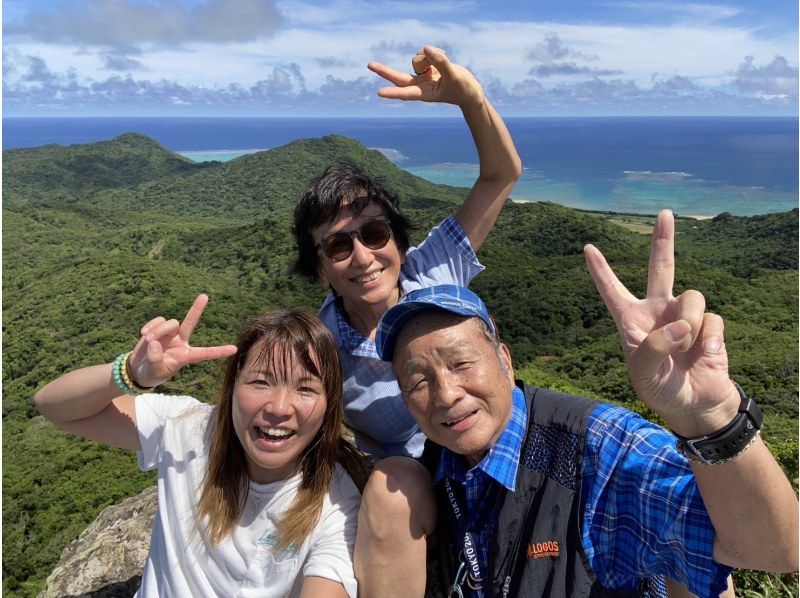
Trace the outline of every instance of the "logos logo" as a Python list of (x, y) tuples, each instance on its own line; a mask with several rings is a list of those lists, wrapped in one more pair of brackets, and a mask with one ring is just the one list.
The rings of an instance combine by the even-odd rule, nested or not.
[(556, 558), (560, 557), (560, 548), (557, 541), (547, 541), (533, 544), (534, 543), (529, 544), (527, 551), (527, 558), (543, 558), (547, 557)]

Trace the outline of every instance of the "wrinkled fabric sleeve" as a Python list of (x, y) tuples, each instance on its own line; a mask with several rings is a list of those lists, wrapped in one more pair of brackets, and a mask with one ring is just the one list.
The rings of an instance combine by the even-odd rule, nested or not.
[(419, 289), (444, 284), (454, 284), (467, 287), (470, 281), (485, 268), (479, 261), (462, 227), (453, 216), (449, 216), (438, 226), (434, 228), (419, 246), (408, 251), (401, 275), (401, 285), (405, 293)]
[(674, 436), (664, 429), (622, 408), (600, 405), (593, 411), (588, 420), (583, 461), (582, 506), (583, 510), (582, 533), (584, 546), (591, 566), (601, 583), (608, 588), (630, 588), (638, 579), (665, 575), (686, 585), (694, 593), (700, 596), (717, 595), (726, 588), (726, 579), (732, 569), (713, 561), (714, 528), (706, 510), (689, 463), (676, 449)]
[(351, 479), (338, 465), (330, 494), (331, 505), (327, 505), (322, 517), (315, 530), (313, 541), (303, 572), (303, 577), (316, 576), (342, 583), (350, 598), (357, 598), (357, 588), (352, 561), (361, 496)]
[(138, 466), (141, 471), (148, 471), (154, 469), (161, 459), (163, 443), (163, 434), (167, 421), (189, 410), (204, 405), (199, 401), (189, 396), (175, 396), (149, 393), (136, 396), (135, 401), (136, 422), (141, 448), (137, 453)]

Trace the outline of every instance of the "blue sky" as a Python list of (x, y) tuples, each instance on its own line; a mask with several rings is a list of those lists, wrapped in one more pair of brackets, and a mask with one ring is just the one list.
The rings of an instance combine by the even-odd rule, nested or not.
[(455, 116), (454, 108), (389, 102), (374, 95), (381, 81), (366, 69), (367, 62), (375, 59), (407, 71), (414, 51), (428, 42), (446, 49), (450, 58), (472, 69), (504, 116), (637, 115), (796, 115), (798, 102), (797, 1), (768, 0), (711, 3), (647, 0), (486, 2), (447, 0), (437, 2), (348, 0), (322, 2), (308, 0), (4, 0), (3, 5), (3, 112), (5, 116), (49, 115), (400, 116)]

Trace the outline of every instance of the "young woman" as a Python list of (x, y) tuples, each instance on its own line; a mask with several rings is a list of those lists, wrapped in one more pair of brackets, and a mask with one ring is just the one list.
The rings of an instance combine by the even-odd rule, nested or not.
[(437, 227), (419, 247), (409, 248), (409, 221), (399, 212), (396, 198), (382, 185), (354, 167), (334, 167), (313, 182), (296, 207), (294, 225), (298, 248), (297, 272), (332, 290), (321, 309), (320, 317), (333, 334), (344, 362), (345, 420), (354, 431), (358, 447), (378, 461), (365, 490), (354, 560), (361, 591), (368, 596), (419, 596), (424, 592), (426, 535), (432, 531), (436, 516), (430, 480), (424, 467), (408, 457), (420, 457), (425, 439), (405, 406), (391, 364), (379, 360), (374, 342), (378, 320), (406, 293), (422, 287), (443, 284), (466, 286), (483, 268), (474, 254), (484, 241), (521, 172), (521, 163), (506, 127), (473, 75), (465, 68), (451, 62), (442, 50), (426, 45), (412, 59), (413, 76), (374, 62), (368, 68), (393, 84), (378, 91), (383, 98), (456, 104), (461, 110), (476, 146), (480, 163), (479, 176), (460, 208)]
[[(356, 450), (341, 437), (342, 405), (342, 367), (332, 336), (316, 317), (297, 311), (277, 311), (248, 321), (235, 346), (193, 347), (188, 342), (209, 299), (200, 294), (182, 322), (157, 317), (142, 328), (142, 336), (132, 352), (121, 356), (112, 364), (96, 365), (67, 373), (38, 391), (34, 403), (45, 417), (64, 430), (117, 447), (137, 451), (141, 470), (158, 470), (158, 509), (139, 596), (356, 596), (352, 554), (360, 495), (348, 471), (362, 484), (364, 476)], [(172, 377), (184, 364), (228, 357), (219, 403), (214, 407), (187, 396), (171, 396), (146, 392)]]

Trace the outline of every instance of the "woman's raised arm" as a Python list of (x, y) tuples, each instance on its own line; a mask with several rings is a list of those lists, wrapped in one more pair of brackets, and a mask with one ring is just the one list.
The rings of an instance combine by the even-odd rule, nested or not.
[[(68, 373), (51, 382), (36, 393), (34, 403), (41, 414), (58, 427), (72, 433), (109, 445), (137, 451), (140, 447), (137, 431), (133, 396), (124, 392), (115, 380), (115, 364), (109, 363), (86, 367)], [(189, 339), (201, 316), (209, 298), (202, 293), (197, 298), (182, 322), (158, 317), (147, 323), (141, 330), (141, 337), (128, 358), (126, 374), (137, 387), (153, 387), (169, 379), (184, 365), (195, 362), (227, 357), (236, 353), (235, 345), (208, 347), (193, 347), (189, 345)]]

